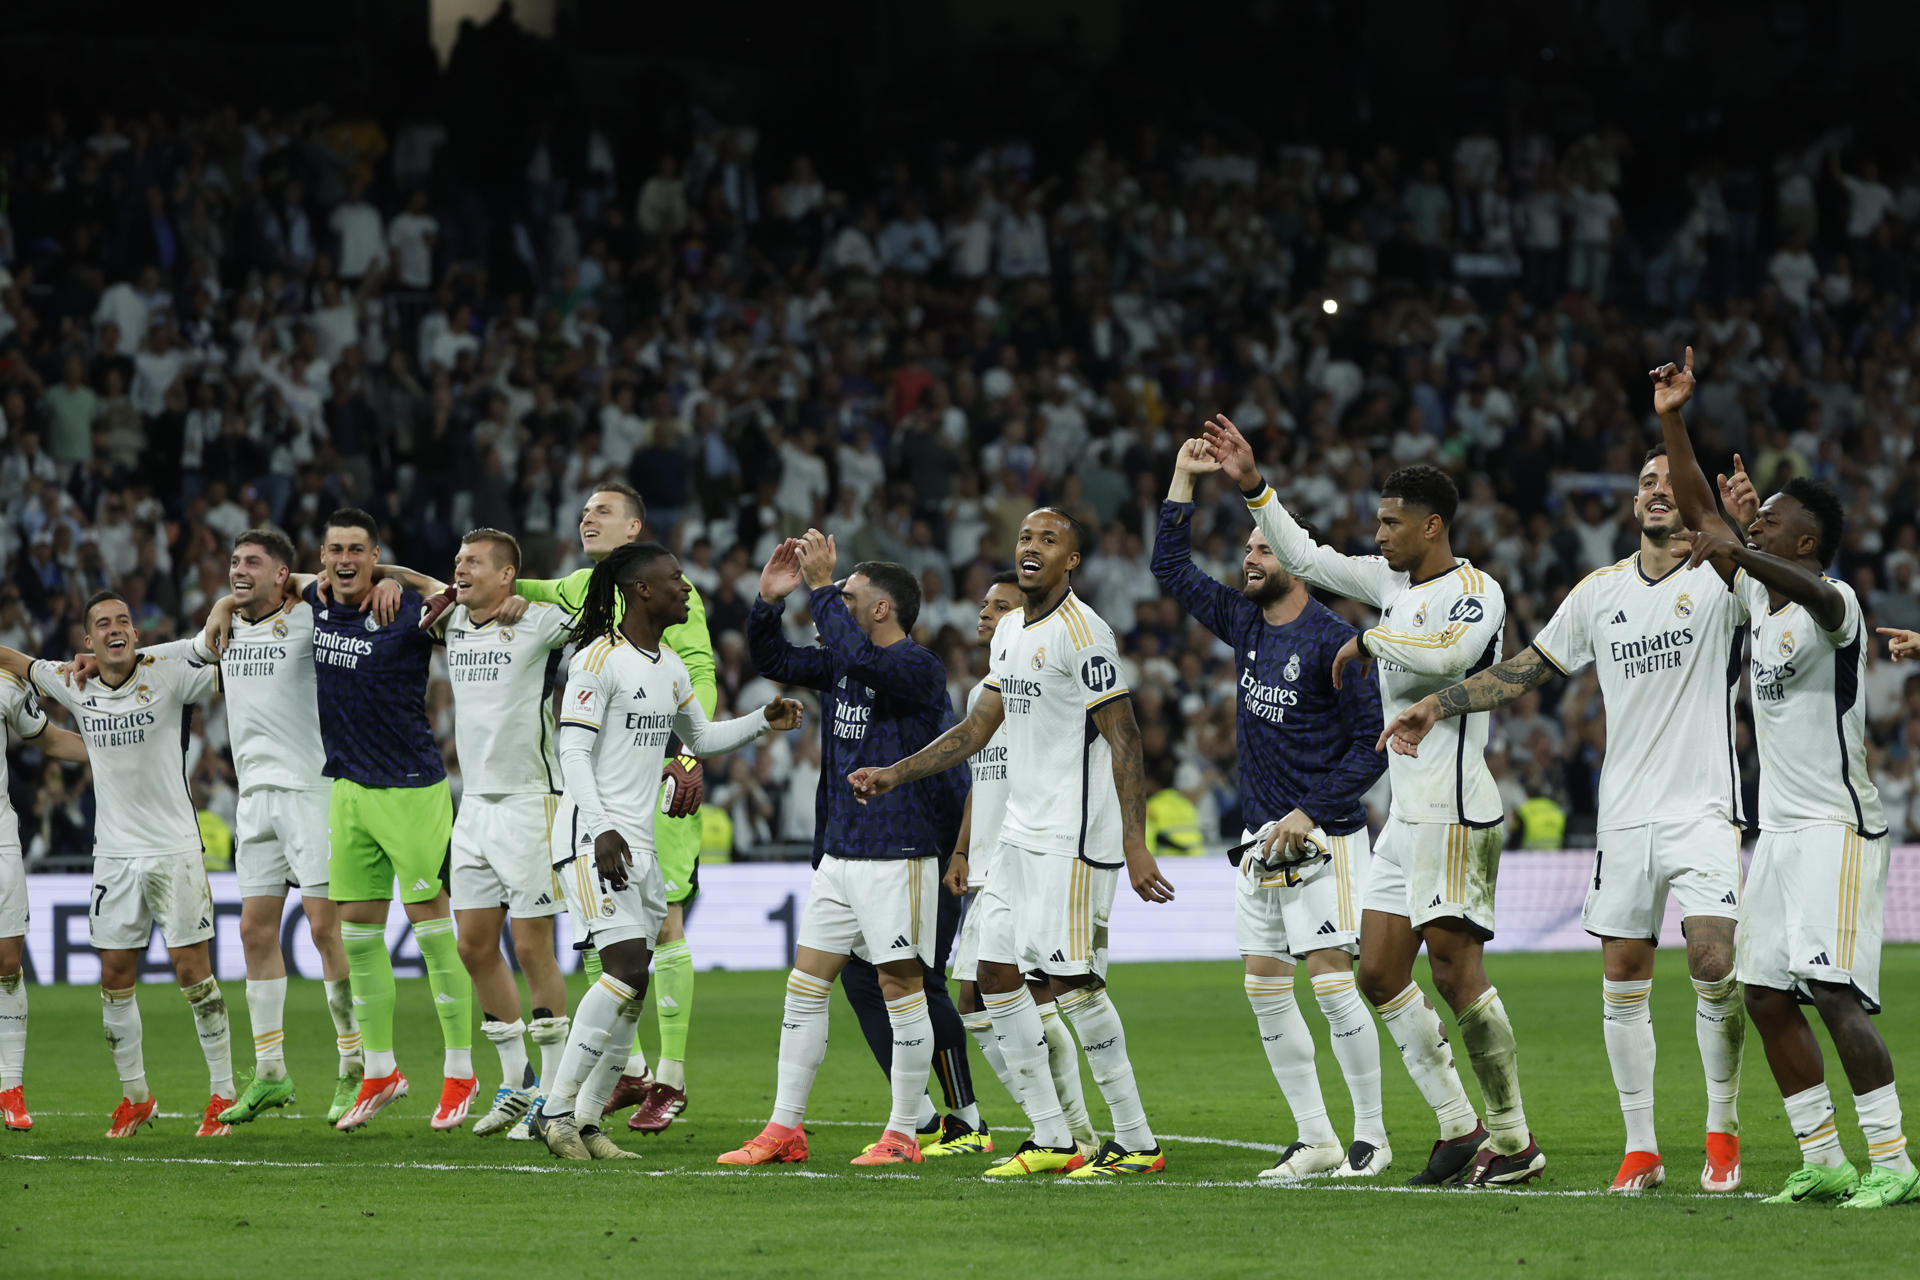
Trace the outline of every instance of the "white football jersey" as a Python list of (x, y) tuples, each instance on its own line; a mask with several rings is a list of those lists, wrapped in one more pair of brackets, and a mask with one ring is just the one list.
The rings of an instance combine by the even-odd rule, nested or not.
[[(1381, 624), (1363, 633), (1362, 642), (1376, 661), (1384, 714), (1389, 721), (1407, 706), (1500, 662), (1505, 605), (1502, 587), (1462, 559), (1451, 570), (1416, 584), (1408, 574), (1392, 570), (1381, 556), (1352, 557), (1313, 542), (1268, 486), (1247, 505), (1282, 567), (1310, 583), (1380, 609)], [(1387, 753), (1392, 817), (1411, 823), (1435, 822), (1488, 828), (1503, 821), (1504, 806), (1484, 758), (1491, 720), (1486, 712), (1439, 721), (1421, 744), (1418, 757)]]
[[(970, 758), (971, 798), (968, 861), (968, 880), (971, 888), (985, 884), (992, 866), (1008, 801), (1008, 767), (1007, 724), (1003, 721), (987, 744)], [(966, 710), (971, 715), (986, 685), (984, 681), (969, 692)]]
[(1594, 664), (1606, 712), (1608, 745), (1599, 783), (1599, 829), (1616, 830), (1661, 821), (1714, 817), (1739, 822), (1739, 780), (1734, 752), (1734, 706), (1739, 686), (1741, 629), (1747, 618), (1746, 605), (1715, 572), (1691, 573), (1678, 561), (1658, 580), (1644, 574), (1638, 554), (1590, 574), (1574, 587), (1532, 645), (1563, 676)]
[[(297, 597), (289, 597), (282, 610), (252, 623), (235, 613), (227, 649), (218, 657), (230, 742), (241, 795), (262, 787), (303, 790), (328, 788), (330, 782), (323, 776), (326, 754), (319, 727), (313, 648), (314, 621), (311, 606)], [(214, 657), (196, 637), (193, 651), (200, 662), (213, 663)]]
[(1008, 787), (999, 840), (1022, 849), (1080, 857), (1098, 866), (1119, 866), (1124, 860), (1119, 801), (1112, 774), (1111, 749), (1091, 718), (1095, 709), (1129, 694), (1112, 629), (1070, 591), (1047, 615), (1028, 623), (1022, 610), (1005, 614), (998, 623), (992, 643), (990, 673), (981, 686), (999, 691), (1006, 712), (1001, 732), (1006, 748)]
[(1845, 615), (1838, 630), (1825, 632), (1802, 605), (1791, 602), (1774, 611), (1768, 588), (1740, 569), (1733, 580), (1749, 611), (1751, 697), (1760, 763), (1759, 820), (1764, 831), (1791, 831), (1815, 825), (1841, 825), (1871, 839), (1887, 833), (1877, 789), (1867, 769), (1864, 692), (1867, 635), (1857, 596), (1845, 582), (1827, 579), (1845, 600)]
[(511, 626), (475, 623), (463, 604), (450, 609), (445, 631), (446, 661), (455, 706), (455, 738), (464, 795), (557, 794), (560, 790), (560, 771), (555, 753), (551, 697), (573, 620), (565, 610), (551, 604), (533, 603), (522, 619)]
[(94, 857), (159, 857), (203, 849), (186, 775), (185, 752), (193, 704), (209, 698), (219, 687), (220, 669), (215, 665), (147, 655), (143, 657), (125, 682), (114, 689), (98, 676), (81, 689), (68, 687), (52, 662), (36, 661), (30, 669), (35, 690), (72, 710), (88, 749), (96, 801)]
[[(30, 689), (11, 673), (0, 670), (0, 718), (23, 739), (35, 739), (47, 729), (48, 723)], [(10, 787), (4, 763), (0, 763), (0, 846), (17, 846), (19, 825), (8, 794)]]
[[(704, 758), (733, 751), (768, 731), (766, 716), (758, 711), (726, 721), (710, 722), (696, 697), (682, 658), (664, 645), (658, 654), (639, 650), (622, 637), (601, 637), (575, 656), (560, 718), (563, 757), (569, 762), (565, 796), (572, 807), (576, 830), (553, 834), (552, 847), (555, 866), (591, 849), (595, 838), (603, 830), (617, 830), (634, 853), (655, 851), (654, 817), (658, 808), (661, 775), (670, 739), (677, 735), (692, 753)], [(592, 733), (591, 748), (581, 749), (579, 735), (582, 730)]]

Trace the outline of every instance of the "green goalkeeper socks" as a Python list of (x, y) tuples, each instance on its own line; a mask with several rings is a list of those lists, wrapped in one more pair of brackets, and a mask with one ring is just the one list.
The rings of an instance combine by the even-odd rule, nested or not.
[[(343, 947), (348, 961), (350, 989), (359, 1019), (364, 1048), (371, 1055), (380, 1055), (390, 1063), (394, 1045), (393, 1020), (395, 1001), (395, 982), (386, 943), (384, 925), (343, 922), (340, 927)], [(378, 1063), (369, 1063), (369, 1075), (383, 1074), (373, 1068)]]
[(459, 958), (457, 940), (452, 918), (437, 918), (414, 924), (414, 933), (421, 951), (442, 1032), (444, 1048), (449, 1051), (471, 1050), (472, 1041), (472, 982)]
[(682, 938), (663, 945), (655, 952), (653, 989), (658, 1021), (661, 1059), (684, 1063), (693, 1001), (694, 973), (689, 943)]

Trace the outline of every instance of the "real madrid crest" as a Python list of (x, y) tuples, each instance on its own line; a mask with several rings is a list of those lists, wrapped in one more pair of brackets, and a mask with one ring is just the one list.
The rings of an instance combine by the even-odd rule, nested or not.
[(1300, 663), (1297, 652), (1290, 656), (1283, 670), (1283, 678), (1290, 683), (1296, 681), (1300, 672)]
[(1046, 648), (1044, 644), (1035, 650), (1031, 660), (1031, 665), (1033, 669), (1037, 671), (1043, 669), (1045, 661)]
[(380, 625), (370, 610), (365, 616), (363, 622), (363, 628), (368, 632), (375, 632), (380, 629)]
[(142, 684), (136, 687), (135, 694), (136, 700), (143, 706), (151, 703), (155, 696), (147, 685)]
[(1426, 603), (1423, 601), (1412, 618), (1413, 626), (1417, 628), (1425, 626), (1426, 616)]
[(1795, 643), (1792, 631), (1789, 629), (1784, 631), (1779, 642), (1778, 649), (1780, 654), (1783, 658), (1791, 656), (1794, 650)]
[(277, 617), (272, 624), (271, 633), (274, 639), (281, 640), (288, 636), (289, 630), (285, 619)]
[(1677, 617), (1684, 618), (1690, 617), (1692, 610), (1691, 598), (1689, 594), (1683, 593), (1675, 599), (1674, 610)]
[(510, 627), (503, 627), (499, 633), (500, 639), (503, 644), (512, 642), (514, 638), (514, 630)]

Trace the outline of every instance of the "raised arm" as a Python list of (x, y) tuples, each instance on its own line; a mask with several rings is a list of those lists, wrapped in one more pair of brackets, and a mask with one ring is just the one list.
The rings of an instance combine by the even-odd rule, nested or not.
[(1844, 625), (1847, 611), (1845, 597), (1824, 575), (1799, 563), (1750, 548), (1731, 535), (1683, 530), (1675, 533), (1675, 539), (1692, 545), (1689, 569), (1708, 562), (1731, 582), (1736, 571), (1742, 570), (1771, 591), (1805, 607), (1823, 630), (1834, 633)]
[(778, 683), (824, 690), (832, 686), (834, 678), (831, 655), (821, 647), (799, 648), (784, 637), (780, 621), (787, 595), (799, 585), (800, 577), (796, 543), (791, 539), (776, 548), (761, 576), (760, 593), (750, 610), (747, 625), (749, 653), (757, 672)]
[(909, 640), (884, 647), (875, 644), (856, 623), (837, 585), (830, 583), (812, 590), (809, 606), (826, 648), (839, 660), (848, 674), (892, 697), (926, 706), (945, 706), (948, 701), (944, 667), (931, 651)]
[(1124, 854), (1132, 887), (1147, 902), (1172, 902), (1174, 887), (1160, 874), (1156, 860), (1144, 841), (1144, 814), (1147, 790), (1141, 739), (1130, 697), (1121, 696), (1099, 704), (1092, 712), (1095, 727), (1110, 747), (1113, 779), (1119, 799)]
[(5, 646), (0, 646), (0, 669), (16, 677), (22, 684), (31, 688), (31, 668), (34, 660), (26, 654)]
[(1451, 678), (1463, 677), (1505, 627), (1505, 600), (1492, 581), (1480, 576), (1481, 590), (1457, 598), (1448, 609), (1447, 625), (1438, 633), (1429, 634), (1402, 633), (1379, 625), (1360, 634), (1357, 645), (1364, 654), (1396, 663), (1407, 670), (1422, 675)]
[(1396, 753), (1417, 757), (1419, 744), (1438, 721), (1473, 713), (1488, 711), (1513, 701), (1561, 673), (1537, 648), (1530, 646), (1519, 654), (1457, 684), (1429, 695), (1401, 711), (1380, 733), (1373, 749), (1384, 752), (1390, 740)]
[(1194, 439), (1182, 446), (1167, 498), (1163, 503), (1150, 566), (1157, 581), (1187, 612), (1217, 636), (1225, 637), (1232, 625), (1233, 614), (1244, 601), (1239, 592), (1209, 577), (1191, 562), (1193, 476), (1220, 469), (1202, 440)]
[(375, 567), (375, 581), (396, 580), (401, 586), (415, 590), (424, 597), (437, 594), (445, 590), (447, 584), (430, 576), (402, 566), (382, 563)]
[(1276, 493), (1260, 474), (1249, 443), (1223, 414), (1204, 424), (1207, 448), (1226, 474), (1239, 485), (1250, 512), (1277, 559), (1288, 572), (1334, 592), (1378, 607), (1384, 585), (1395, 576), (1379, 558), (1351, 557), (1317, 543), (1281, 504)]
[(857, 798), (864, 802), (906, 784), (965, 763), (988, 742), (1004, 721), (1004, 703), (997, 687), (987, 684), (968, 716), (918, 752), (890, 766), (861, 768), (848, 776)]
[[(1695, 390), (1693, 348), (1686, 347), (1683, 368), (1669, 363), (1649, 372), (1654, 388), (1654, 407), (1660, 421), (1669, 464), (1670, 482), (1686, 529), (1735, 538), (1735, 532), (1720, 513), (1713, 486), (1697, 460), (1681, 411)], [(1732, 570), (1716, 564), (1716, 570), (1731, 583)]]

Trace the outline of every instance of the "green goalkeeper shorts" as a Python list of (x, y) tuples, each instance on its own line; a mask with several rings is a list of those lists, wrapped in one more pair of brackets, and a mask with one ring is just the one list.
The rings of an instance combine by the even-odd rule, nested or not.
[(453, 817), (450, 789), (445, 779), (423, 788), (370, 788), (346, 779), (335, 779), (331, 788), (329, 812), (331, 847), (328, 897), (337, 902), (391, 900), (397, 879), (402, 903), (430, 902), (444, 891), (440, 873), (448, 853)]
[(698, 810), (694, 814), (678, 818), (670, 818), (663, 813), (656, 815), (655, 828), (656, 857), (665, 882), (666, 900), (669, 904), (686, 903), (698, 893), (698, 867), (701, 844), (702, 820)]

